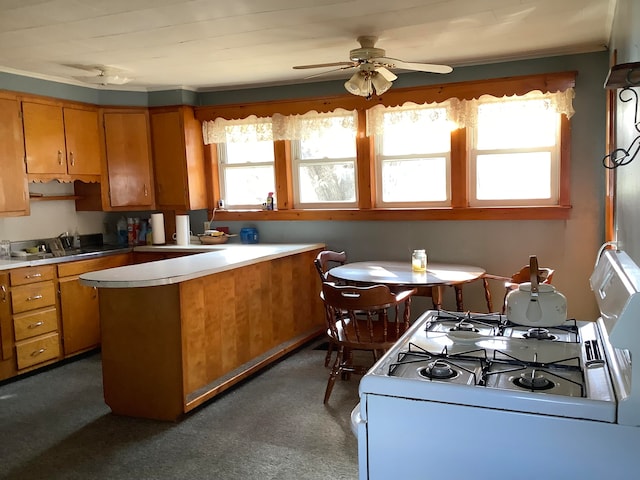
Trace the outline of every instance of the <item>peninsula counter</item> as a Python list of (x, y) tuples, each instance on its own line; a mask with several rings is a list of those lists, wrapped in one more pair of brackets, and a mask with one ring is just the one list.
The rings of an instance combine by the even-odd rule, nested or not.
[(103, 381), (105, 402), (115, 414), (164, 420), (174, 420), (323, 332), (323, 306), (319, 298), (320, 284), (313, 261), (324, 244), (296, 244), (292, 245), (237, 245), (181, 257), (87, 273), (80, 276), (82, 284), (99, 288), (102, 344)]

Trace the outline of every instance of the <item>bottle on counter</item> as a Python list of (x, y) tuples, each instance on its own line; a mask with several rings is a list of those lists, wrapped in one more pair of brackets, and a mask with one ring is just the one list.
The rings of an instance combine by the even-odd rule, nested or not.
[(269, 191), (266, 203), (266, 209), (269, 210), (274, 210), (274, 196), (273, 198), (274, 193)]
[(125, 217), (121, 217), (117, 223), (117, 237), (118, 241), (117, 242), (119, 246), (124, 246), (128, 244), (128, 240), (127, 221)]

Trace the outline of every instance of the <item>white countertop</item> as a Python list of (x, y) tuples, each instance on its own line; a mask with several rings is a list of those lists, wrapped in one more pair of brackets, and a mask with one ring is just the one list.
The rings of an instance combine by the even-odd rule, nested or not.
[(265, 261), (305, 252), (320, 248), (324, 248), (324, 244), (266, 244), (244, 245), (215, 245), (211, 246), (199, 245), (180, 246), (174, 245), (161, 246), (137, 247), (133, 250), (143, 252), (177, 252), (192, 251), (194, 255), (108, 269), (84, 274), (80, 276), (81, 284), (102, 288), (124, 288), (147, 287), (174, 284), (201, 277)]

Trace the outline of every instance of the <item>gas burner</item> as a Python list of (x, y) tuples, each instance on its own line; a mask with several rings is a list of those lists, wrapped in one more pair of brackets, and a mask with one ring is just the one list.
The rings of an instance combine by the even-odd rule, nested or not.
[(478, 330), (472, 323), (461, 321), (454, 326), (449, 329), (451, 331), (477, 332), (479, 332), (479, 328)]
[(437, 360), (430, 363), (425, 367), (419, 370), (420, 375), (427, 378), (432, 379), (448, 379), (455, 378), (459, 373), (451, 367), (448, 363), (442, 360)]
[(540, 391), (552, 389), (556, 384), (550, 380), (543, 375), (536, 375), (535, 370), (528, 374), (523, 373), (518, 377), (516, 377), (512, 380), (515, 385), (521, 388), (532, 391)]
[(557, 336), (550, 333), (549, 329), (543, 328), (538, 327), (536, 328), (530, 328), (527, 332), (523, 334), (523, 338), (542, 340), (557, 340)]

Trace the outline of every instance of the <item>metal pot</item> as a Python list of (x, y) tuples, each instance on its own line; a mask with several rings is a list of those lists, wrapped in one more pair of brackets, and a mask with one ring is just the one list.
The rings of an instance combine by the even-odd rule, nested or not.
[(506, 299), (508, 319), (515, 324), (536, 327), (552, 327), (561, 325), (566, 321), (567, 307), (565, 296), (557, 291), (551, 284), (538, 284), (538, 264), (536, 256), (530, 256), (530, 282), (520, 284), (518, 289), (510, 292)]

